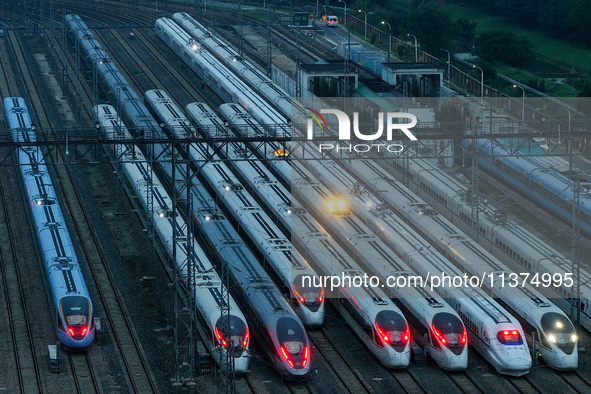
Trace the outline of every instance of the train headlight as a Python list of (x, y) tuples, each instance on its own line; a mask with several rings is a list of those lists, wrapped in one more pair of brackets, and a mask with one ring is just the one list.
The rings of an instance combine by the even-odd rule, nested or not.
[(224, 188), (225, 191), (230, 191), (231, 190), (231, 186), (230, 185), (226, 185)]
[(325, 200), (324, 209), (328, 212), (334, 214), (346, 214), (349, 210), (349, 202), (346, 198), (342, 197), (337, 197)]
[(555, 325), (557, 329), (558, 328), (563, 328), (563, 323), (561, 321), (557, 321)]
[(205, 221), (210, 221), (211, 220), (211, 216), (207, 215), (209, 216), (205, 216)]
[(552, 343), (556, 343), (556, 336), (551, 334), (552, 335), (549, 335), (548, 339), (549, 337), (549, 339)]
[(571, 341), (574, 342), (576, 342), (578, 338), (577, 335), (573, 334), (571, 337)]
[(43, 201), (41, 200), (37, 200), (36, 203), (38, 205), (42, 205)]

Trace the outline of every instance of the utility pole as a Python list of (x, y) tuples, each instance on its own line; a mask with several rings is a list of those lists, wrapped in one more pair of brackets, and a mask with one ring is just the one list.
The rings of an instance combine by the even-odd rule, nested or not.
[(572, 253), (571, 268), (574, 278), (574, 285), (573, 290), (574, 296), (571, 300), (571, 317), (575, 323), (580, 323), (580, 184), (578, 179), (573, 180), (572, 220)]

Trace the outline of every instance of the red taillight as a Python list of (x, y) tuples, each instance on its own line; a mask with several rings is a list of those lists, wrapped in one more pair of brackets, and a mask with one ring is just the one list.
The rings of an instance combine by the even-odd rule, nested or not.
[(246, 331), (244, 339), (242, 343), (244, 348), (245, 347), (246, 347), (248, 343), (249, 334), (248, 332), (248, 328), (246, 328)]
[(302, 364), (303, 368), (304, 367), (307, 365), (307, 361), (309, 360), (305, 359)]
[(299, 299), (299, 300), (301, 303), (305, 303), (305, 298), (300, 296)]
[(446, 338), (445, 338), (439, 333), (435, 327), (435, 325), (432, 325), (433, 330), (436, 336), (441, 343), (446, 344), (447, 342)]
[(464, 330), (461, 341), (462, 341), (462, 342), (464, 345), (467, 341), (467, 332)]
[(512, 333), (512, 335), (517, 335), (518, 333), (518, 331), (517, 330), (513, 330)]
[(75, 336), (75, 332), (74, 332), (73, 328), (68, 328), (68, 332), (69, 332), (71, 336)]
[(304, 359), (306, 359), (307, 361), (309, 353), (309, 349), (306, 345), (304, 352)]
[(82, 331), (82, 336), (85, 336), (87, 332), (87, 328), (85, 326)]
[(290, 360), (288, 360), (289, 365), (293, 368), (294, 367), (294, 363)]
[(509, 331), (505, 330), (503, 333), (503, 335), (509, 335)]
[(380, 328), (378, 324), (376, 322), (376, 328), (378, 332), (385, 342), (388, 342), (389, 340), (388, 336), (385, 334), (383, 332)]
[(283, 348), (285, 347), (280, 347), (282, 353), (285, 358), (285, 359), (289, 361), (289, 358), (285, 349)]
[(215, 327), (215, 330), (216, 336), (218, 340), (222, 340), (222, 336), (217, 327)]

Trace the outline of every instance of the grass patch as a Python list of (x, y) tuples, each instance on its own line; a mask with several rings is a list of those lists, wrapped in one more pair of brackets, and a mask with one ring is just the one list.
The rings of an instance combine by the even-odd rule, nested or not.
[[(477, 22), (476, 31), (480, 32), (500, 30), (507, 30), (516, 34), (528, 37), (534, 45), (534, 51), (538, 57), (549, 60), (560, 65), (568, 70), (574, 67), (578, 71), (587, 71), (591, 70), (591, 49), (583, 45), (569, 41), (555, 38), (541, 31), (534, 29), (523, 28), (507, 17), (492, 15), (488, 14), (477, 7), (466, 4), (462, 6), (456, 3), (446, 3), (445, 7), (452, 13), (456, 19), (462, 18)], [(389, 0), (393, 3), (408, 3), (408, 0)]]
[[(516, 34), (528, 37), (534, 45), (534, 51), (538, 57), (555, 63), (568, 70), (574, 67), (577, 71), (591, 71), (591, 49), (581, 44), (561, 39), (555, 38), (539, 30), (524, 28), (507, 17), (488, 14), (477, 7), (467, 4), (463, 6), (459, 4), (447, 2), (444, 7), (452, 14), (455, 19), (466, 19), (477, 23), (476, 32), (481, 32), (501, 30), (507, 30)], [(390, 0), (391, 9), (407, 14), (411, 3), (409, 0)]]

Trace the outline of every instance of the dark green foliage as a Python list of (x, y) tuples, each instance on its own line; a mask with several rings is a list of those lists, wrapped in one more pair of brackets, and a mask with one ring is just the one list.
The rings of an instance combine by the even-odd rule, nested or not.
[(455, 26), (450, 15), (446, 10), (441, 8), (438, 2), (430, 1), (426, 1), (419, 7), (410, 11), (408, 22), (408, 33), (416, 35), (421, 49), (431, 53), (436, 53), (441, 48), (447, 48), (451, 47), (452, 38), (455, 32)]
[(514, 67), (523, 68), (527, 66), (533, 58), (532, 44), (527, 37), (522, 36), (518, 36), (512, 33), (504, 31), (496, 31), (492, 32), (484, 32), (479, 34), (476, 39), (474, 45), (474, 54), (487, 62), (500, 62)]
[(449, 0), (458, 3), (463, 3), (475, 5), (483, 9), (495, 14), (509, 17), (524, 26), (538, 28), (553, 36), (569, 39), (591, 45), (591, 1), (587, 0)]
[(457, 29), (457, 37), (463, 45), (467, 45), (471, 44), (475, 37), (475, 30), (477, 23), (470, 21), (466, 19), (458, 19), (456, 23)]

